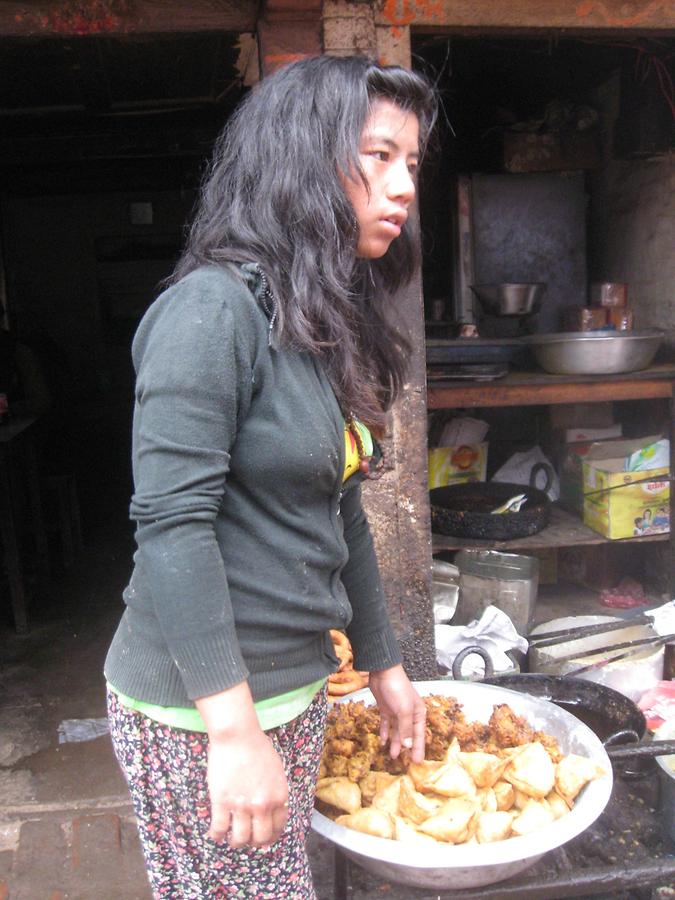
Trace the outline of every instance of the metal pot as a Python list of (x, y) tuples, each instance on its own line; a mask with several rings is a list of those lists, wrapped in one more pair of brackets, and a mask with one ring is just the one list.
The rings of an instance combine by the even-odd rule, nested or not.
[[(484, 845), (432, 846), (387, 840), (360, 833), (337, 824), (314, 810), (312, 826), (319, 834), (337, 844), (347, 856), (372, 873), (387, 880), (438, 891), (484, 886), (509, 878), (531, 866), (545, 853), (562, 845), (588, 828), (602, 812), (609, 799), (612, 788), (612, 772), (608, 756), (597, 736), (586, 726), (568, 712), (547, 701), (492, 685), (450, 681), (426, 681), (416, 683), (415, 687), (421, 695), (438, 694), (454, 697), (463, 704), (467, 718), (487, 722), (495, 705), (506, 703), (538, 730), (543, 730), (556, 737), (564, 753), (576, 753), (590, 758), (604, 770), (605, 774), (585, 787), (569, 813), (536, 833)], [(371, 704), (375, 701), (369, 690), (351, 694), (349, 699)]]
[(530, 346), (537, 362), (545, 371), (556, 374), (615, 374), (635, 371), (646, 368), (651, 364), (665, 336), (664, 332), (658, 329), (647, 329), (642, 331), (622, 332), (567, 332), (529, 335), (521, 338), (523, 343)]
[[(547, 526), (550, 519), (550, 502), (546, 494), (538, 489), (517, 484), (501, 482), (474, 482), (463, 484), (458, 484), (432, 489), (430, 495), (432, 529), (439, 533), (458, 537), (485, 540), (509, 540), (535, 534)], [(497, 514), (491, 512), (512, 497), (523, 492), (526, 496), (526, 501), (519, 511)]]
[[(627, 619), (625, 628), (602, 634), (572, 640), (546, 647), (531, 646), (528, 655), (530, 671), (557, 675), (574, 674), (575, 670), (620, 654), (609, 651), (563, 660), (561, 658), (637, 639), (656, 636), (655, 630), (649, 624), (633, 624)], [(578, 675), (579, 678), (612, 688), (634, 701), (660, 681), (663, 674), (664, 646), (648, 646), (627, 658), (611, 662)], [(575, 616), (551, 620), (532, 629), (532, 635), (558, 630), (618, 621), (616, 616)]]

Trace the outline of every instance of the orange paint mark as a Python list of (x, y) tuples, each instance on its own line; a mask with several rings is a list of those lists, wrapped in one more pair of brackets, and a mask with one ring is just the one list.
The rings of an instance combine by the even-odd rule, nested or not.
[(634, 27), (644, 23), (648, 19), (662, 11), (669, 16), (672, 0), (652, 0), (640, 10), (631, 15), (616, 15), (609, 10), (604, 0), (586, 0), (577, 6), (575, 13), (578, 18), (587, 18), (594, 14), (600, 17), (605, 24), (617, 27)]
[(277, 54), (265, 54), (265, 60), (276, 65), (280, 65), (301, 60), (304, 59), (309, 58), (310, 54), (298, 53), (281, 53)]
[(403, 33), (403, 29), (419, 19), (442, 21), (443, 7), (442, 0), (385, 0), (381, 15), (389, 23), (394, 38), (400, 38)]

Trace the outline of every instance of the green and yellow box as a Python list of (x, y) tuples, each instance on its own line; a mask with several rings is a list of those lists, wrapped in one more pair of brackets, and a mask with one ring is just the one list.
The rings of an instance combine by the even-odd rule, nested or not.
[(670, 530), (669, 507), (670, 492), (669, 469), (665, 467), (633, 472), (625, 471), (626, 459), (633, 453), (658, 439), (652, 437), (628, 441), (610, 441), (606, 446), (596, 445), (583, 461), (583, 521), (590, 528), (611, 539), (619, 539), (665, 533)]
[(487, 468), (487, 462), (488, 442), (436, 448), (428, 450), (429, 489), (460, 483), (485, 481)]

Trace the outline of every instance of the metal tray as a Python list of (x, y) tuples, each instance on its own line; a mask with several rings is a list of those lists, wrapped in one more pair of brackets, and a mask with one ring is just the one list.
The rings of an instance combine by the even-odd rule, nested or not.
[(521, 363), (527, 361), (529, 356), (526, 346), (518, 339), (500, 339), (458, 338), (454, 340), (430, 339), (426, 341), (426, 357), (428, 365), (470, 364)]

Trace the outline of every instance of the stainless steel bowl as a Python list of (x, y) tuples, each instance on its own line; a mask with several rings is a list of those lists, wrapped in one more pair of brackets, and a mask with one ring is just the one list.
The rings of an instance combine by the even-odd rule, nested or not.
[(519, 316), (531, 314), (539, 310), (547, 283), (496, 283), (471, 285), (472, 290), (478, 298), (486, 311), (496, 315), (507, 316)]
[(658, 329), (645, 330), (622, 333), (602, 332), (576, 332), (528, 335), (521, 338), (521, 342), (530, 346), (538, 364), (548, 373), (573, 375), (614, 374), (636, 371), (646, 368), (651, 364), (664, 338), (664, 332)]
[[(543, 854), (562, 845), (588, 828), (602, 812), (610, 797), (613, 781), (610, 761), (598, 737), (585, 725), (568, 712), (547, 701), (514, 691), (479, 683), (447, 681), (424, 681), (415, 684), (420, 695), (437, 694), (455, 697), (463, 706), (468, 719), (487, 722), (495, 704), (506, 703), (518, 714), (524, 716), (533, 728), (548, 732), (557, 738), (563, 753), (576, 753), (590, 758), (604, 770), (605, 774), (585, 787), (570, 812), (537, 833), (484, 845), (430, 846), (387, 840), (360, 833), (337, 824), (314, 810), (312, 826), (319, 834), (337, 844), (345, 854), (367, 870), (384, 879), (412, 886), (439, 890), (476, 887), (494, 883), (515, 875), (535, 863)], [(358, 700), (373, 704), (374, 698), (368, 689), (347, 696), (341, 701)]]

